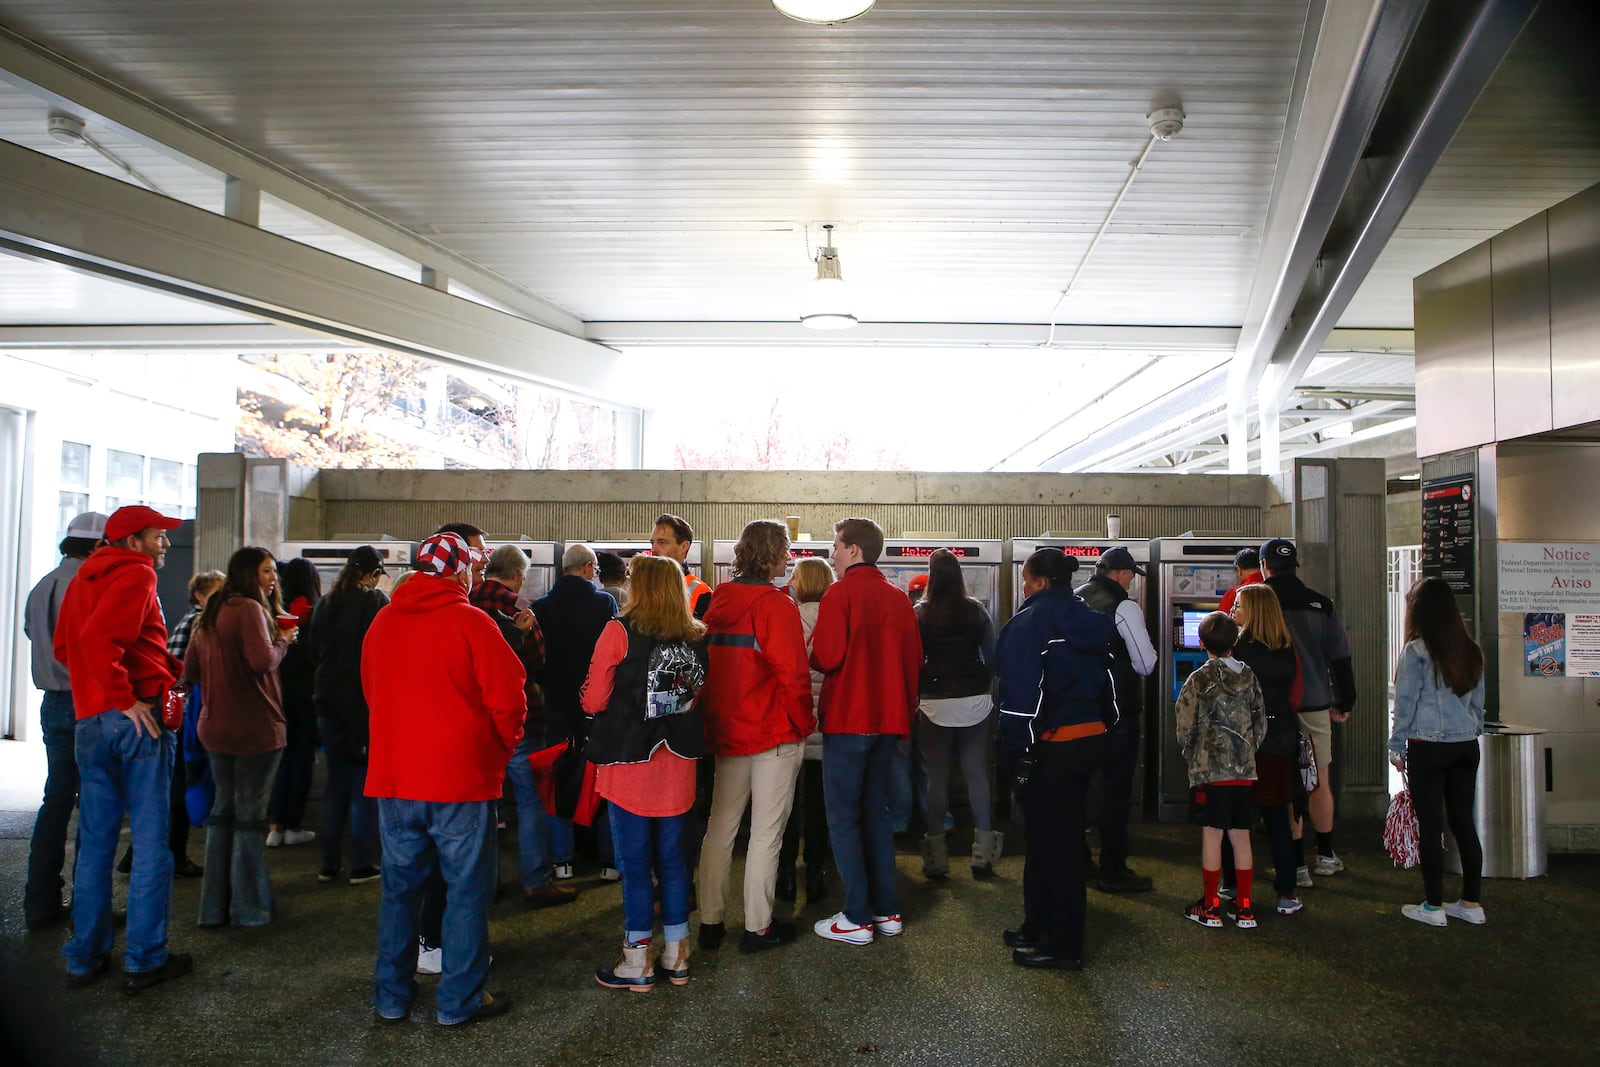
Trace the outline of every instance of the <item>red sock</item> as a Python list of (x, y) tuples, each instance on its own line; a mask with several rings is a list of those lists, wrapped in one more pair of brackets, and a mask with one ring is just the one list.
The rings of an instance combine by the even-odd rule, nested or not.
[(1222, 869), (1208, 870), (1202, 868), (1203, 886), (1203, 899), (1206, 905), (1213, 908), (1217, 907), (1219, 901), (1218, 888)]
[(1253, 878), (1253, 868), (1236, 868), (1236, 877), (1237, 903), (1240, 908), (1251, 908), (1251, 894)]

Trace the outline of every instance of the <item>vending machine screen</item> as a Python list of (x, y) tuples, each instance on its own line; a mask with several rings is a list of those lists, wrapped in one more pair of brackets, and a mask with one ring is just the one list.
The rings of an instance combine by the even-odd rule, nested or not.
[(1183, 648), (1192, 649), (1198, 649), (1202, 647), (1199, 631), (1200, 622), (1211, 612), (1207, 611), (1195, 611), (1185, 610), (1182, 615), (1181, 644)]

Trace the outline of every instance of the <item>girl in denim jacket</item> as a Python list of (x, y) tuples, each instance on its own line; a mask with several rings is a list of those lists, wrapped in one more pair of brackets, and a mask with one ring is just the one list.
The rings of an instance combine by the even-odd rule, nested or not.
[[(1473, 818), (1479, 745), (1484, 719), (1483, 653), (1467, 632), (1450, 587), (1440, 578), (1424, 578), (1408, 592), (1405, 632), (1408, 643), (1397, 666), (1393, 726), (1388, 746), (1392, 764), (1407, 773), (1418, 820), (1426, 901), (1402, 907), (1403, 916), (1432, 926), (1445, 927), (1449, 916), (1477, 925), (1486, 922), (1480, 902), (1482, 851)], [(1458, 844), (1463, 870), (1462, 899), (1447, 905), (1443, 903), (1443, 857), (1441, 807)]]

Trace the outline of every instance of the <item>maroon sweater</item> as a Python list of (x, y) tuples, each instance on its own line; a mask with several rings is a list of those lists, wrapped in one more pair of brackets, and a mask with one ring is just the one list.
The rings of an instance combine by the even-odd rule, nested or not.
[(256, 601), (236, 596), (221, 604), (212, 627), (193, 633), (186, 655), (184, 678), (201, 684), (202, 708), (198, 726), (199, 740), (208, 751), (231, 756), (261, 755), (285, 747), (286, 730), (277, 668), (290, 646), (286, 641), (275, 641), (276, 630), (264, 607)]

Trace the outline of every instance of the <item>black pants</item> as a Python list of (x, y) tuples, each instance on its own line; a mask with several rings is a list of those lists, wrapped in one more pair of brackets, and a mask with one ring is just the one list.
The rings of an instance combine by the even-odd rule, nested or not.
[(288, 829), (301, 829), (304, 825), (304, 817), (313, 777), (315, 757), (319, 742), (314, 708), (308, 702), (286, 707), (286, 744), (269, 801), (269, 823)]
[(169, 847), (174, 859), (180, 866), (188, 859), (187, 848), (191, 824), (188, 812), (186, 797), (188, 783), (185, 762), (180, 751), (174, 762), (169, 795), (170, 816)]
[(1136, 711), (1132, 713), (1125, 712), (1119, 722), (1106, 733), (1104, 752), (1101, 765), (1100, 830), (1101, 847), (1100, 868), (1103, 874), (1113, 875), (1126, 869), (1129, 850), (1128, 833), (1132, 791), (1139, 753), (1140, 729), (1139, 716)]
[(1106, 744), (1105, 734), (1068, 741), (1040, 743), (1038, 762), (1032, 773), (1024, 807), (1026, 815), (1026, 845), (1023, 883), (1025, 915), (1022, 931), (1034, 939), (1040, 953), (1071, 959), (1083, 958), (1086, 899), (1084, 883), (1082, 843), (1085, 808), (1090, 777), (1103, 761)]
[(1446, 820), (1456, 840), (1463, 871), (1462, 900), (1479, 901), (1483, 855), (1473, 816), (1480, 749), (1477, 740), (1457, 742), (1432, 742), (1409, 740), (1406, 763), (1409, 785), (1418, 819), (1422, 867), (1427, 903), (1438, 907), (1443, 905), (1443, 858), (1442, 829)]
[(824, 804), (821, 760), (803, 760), (796, 793), (780, 846), (779, 869), (793, 870), (803, 842), (803, 856), (808, 872), (817, 872), (825, 868), (830, 854), (827, 824)]

